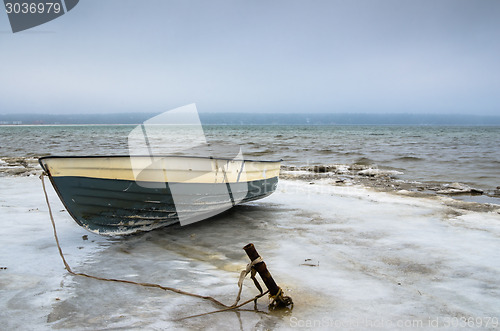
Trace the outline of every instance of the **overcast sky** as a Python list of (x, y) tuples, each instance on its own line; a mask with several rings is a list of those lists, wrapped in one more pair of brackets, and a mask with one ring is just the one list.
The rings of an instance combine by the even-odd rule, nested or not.
[(0, 113), (55, 113), (158, 112), (195, 102), (200, 112), (291, 112), (448, 113), (500, 115), (500, 0), (262, 0), (135, 0), (82, 0), (72, 11), (48, 23), (24, 32), (12, 34), (6, 12), (0, 12)]

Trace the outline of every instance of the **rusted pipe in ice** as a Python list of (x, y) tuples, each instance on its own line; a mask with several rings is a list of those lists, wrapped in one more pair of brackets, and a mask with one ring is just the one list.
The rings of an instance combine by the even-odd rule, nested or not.
[[(263, 260), (262, 262), (256, 263), (253, 267), (257, 272), (260, 276), (264, 283), (268, 289), (272, 300), (271, 306), (276, 307), (285, 307), (293, 304), (292, 300), (289, 296), (284, 296), (282, 289), (277, 285), (267, 268), (266, 264)], [(253, 261), (260, 257), (253, 244), (249, 242), (249, 244), (243, 247), (250, 260)]]

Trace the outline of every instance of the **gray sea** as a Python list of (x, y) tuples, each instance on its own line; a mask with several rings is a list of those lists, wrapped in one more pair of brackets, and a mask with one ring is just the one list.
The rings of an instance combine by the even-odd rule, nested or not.
[[(202, 127), (214, 156), (232, 157), (236, 155), (240, 146), (245, 159), (282, 159), (284, 165), (297, 166), (343, 164), (361, 164), (380, 169), (396, 170), (403, 173), (398, 178), (407, 181), (452, 183), (459, 182), (493, 193), (500, 184), (500, 127), (480, 126), (461, 127), (453, 126), (313, 126), (292, 126), (270, 125), (266, 126), (222, 125), (207, 125)], [(0, 168), (4, 163), (2, 159), (15, 157), (30, 158), (51, 155), (121, 155), (128, 154), (127, 136), (137, 126), (131, 125), (55, 125), (53, 126), (0, 126)], [(183, 154), (183, 151), (176, 150), (172, 145), (172, 154)]]

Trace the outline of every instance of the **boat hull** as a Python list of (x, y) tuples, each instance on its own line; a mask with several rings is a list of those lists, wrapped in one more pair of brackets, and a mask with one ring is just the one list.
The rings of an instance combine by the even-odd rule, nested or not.
[(180, 222), (187, 224), (216, 215), (238, 204), (263, 198), (274, 192), (278, 182), (279, 162), (231, 160), (188, 157), (165, 157), (139, 174), (134, 174), (133, 164), (147, 161), (146, 157), (47, 157), (39, 160), (67, 210), (77, 223), (91, 232), (107, 235), (121, 235), (150, 230)]

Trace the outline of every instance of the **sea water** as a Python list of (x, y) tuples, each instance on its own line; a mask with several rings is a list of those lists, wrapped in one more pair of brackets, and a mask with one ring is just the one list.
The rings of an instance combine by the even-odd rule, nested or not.
[[(282, 159), (284, 165), (305, 166), (309, 165), (354, 164), (363, 164), (375, 168), (395, 170), (403, 173), (400, 178), (407, 181), (436, 182), (460, 182), (487, 191), (495, 190), (500, 184), (500, 127), (478, 126), (463, 127), (449, 126), (287, 126), (275, 125), (251, 126), (203, 125), (206, 140), (210, 145), (212, 157), (236, 157), (240, 147), (244, 158), (250, 159), (269, 160)], [(136, 126), (130, 125), (56, 125), (54, 126), (0, 126), (0, 159), (11, 157), (33, 158), (51, 155), (124, 155), (129, 153), (127, 137)], [(169, 144), (167, 138), (167, 144), (161, 148), (167, 153), (176, 154), (193, 154), (193, 152), (180, 149), (174, 144)]]

